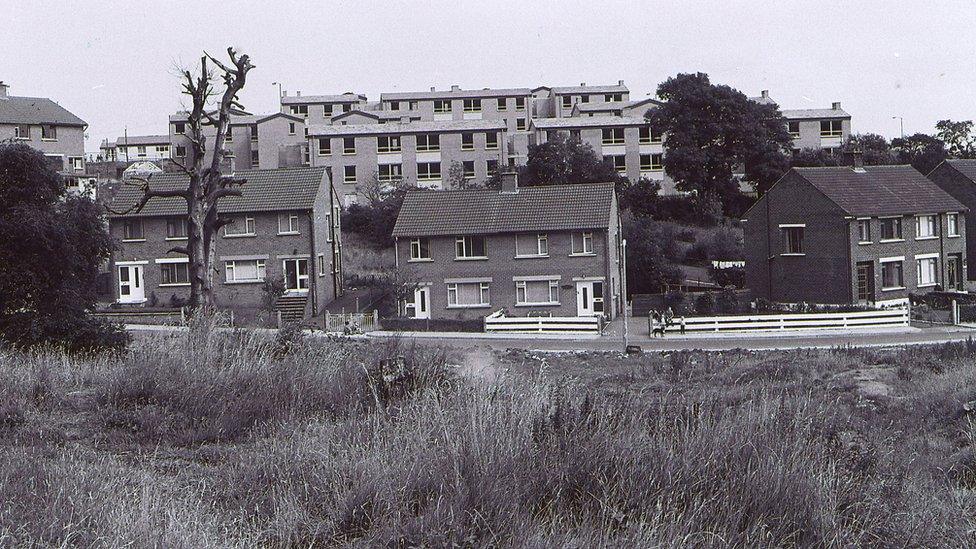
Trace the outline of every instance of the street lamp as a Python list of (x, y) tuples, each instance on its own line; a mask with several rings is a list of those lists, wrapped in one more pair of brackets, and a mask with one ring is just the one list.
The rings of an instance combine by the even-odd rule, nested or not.
[(899, 116), (892, 116), (892, 119), (898, 119), (900, 122), (900, 126), (901, 138), (904, 139), (904, 130), (903, 117)]

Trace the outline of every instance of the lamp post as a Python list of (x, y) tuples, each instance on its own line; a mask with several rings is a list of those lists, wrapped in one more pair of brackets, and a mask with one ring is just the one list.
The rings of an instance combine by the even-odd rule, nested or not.
[(892, 116), (892, 119), (898, 119), (900, 122), (900, 129), (901, 137), (903, 140), (905, 136), (904, 131), (903, 117), (899, 116)]

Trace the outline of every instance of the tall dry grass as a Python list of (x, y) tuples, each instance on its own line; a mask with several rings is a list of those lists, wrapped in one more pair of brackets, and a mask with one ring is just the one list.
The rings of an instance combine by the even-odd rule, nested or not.
[[(600, 547), (965, 546), (973, 543), (974, 430), (962, 404), (976, 398), (973, 349), (961, 347), (882, 353), (847, 351), (742, 356), (678, 355), (641, 364), (619, 380), (628, 388), (650, 380), (640, 391), (600, 388), (588, 381), (547, 372), (504, 376), (496, 383), (458, 379), (445, 352), (395, 341), (369, 344), (296, 338), (286, 342), (244, 333), (226, 334), (202, 331), (139, 342), (127, 356), (74, 360), (54, 353), (0, 354), (0, 395), (12, 419), (0, 425), (0, 546), (35, 545), (204, 547), (209, 546), (421, 546)], [(840, 378), (851, 367), (897, 371), (894, 397), (867, 401)]]

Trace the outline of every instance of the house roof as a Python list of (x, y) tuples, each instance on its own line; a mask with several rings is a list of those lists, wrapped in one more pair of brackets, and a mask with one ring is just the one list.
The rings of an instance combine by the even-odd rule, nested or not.
[(426, 133), (470, 131), (504, 130), (506, 126), (504, 120), (452, 120), (448, 121), (415, 121), (404, 124), (400, 123), (331, 125), (317, 125), (309, 127), (309, 136), (333, 136)]
[(421, 119), (421, 114), (415, 110), (400, 110), (396, 111), (370, 110), (358, 110), (354, 109), (331, 117), (333, 123), (337, 122), (354, 115), (359, 115), (378, 120), (398, 120), (405, 117), (417, 120)]
[(952, 211), (965, 211), (966, 207), (908, 164), (887, 166), (866, 166), (860, 171), (847, 167), (822, 167), (792, 168), (793, 172), (816, 188), (848, 214), (855, 216), (874, 216), (929, 213)]
[(497, 89), (487, 88), (474, 90), (455, 89), (449, 90), (438, 90), (422, 92), (394, 92), (382, 93), (379, 99), (383, 101), (460, 98), (506, 97), (513, 96), (526, 96), (531, 95), (532, 91), (528, 88), (501, 88)]
[[(217, 209), (222, 213), (237, 213), (306, 210), (313, 208), (315, 197), (325, 176), (325, 167), (297, 167), (293, 168), (242, 171), (234, 173), (235, 177), (245, 179), (246, 183), (241, 187), (242, 195), (222, 198)], [(109, 217), (148, 217), (182, 215), (187, 213), (186, 202), (181, 198), (152, 198), (140, 212), (133, 212), (123, 215), (109, 213)], [(133, 207), (143, 196), (141, 187), (127, 185), (120, 188), (111, 203), (111, 211), (121, 212)], [(184, 173), (159, 173), (148, 178), (151, 189), (174, 189), (185, 188), (190, 180)]]
[(13, 124), (48, 124), (64, 126), (87, 126), (87, 123), (58, 104), (50, 99), (33, 97), (8, 96), (0, 99), (0, 123)]
[(623, 84), (615, 85), (595, 85), (589, 86), (585, 85), (575, 86), (551, 87), (552, 93), (556, 95), (588, 93), (628, 93), (629, 89)]
[(166, 145), (170, 144), (170, 135), (147, 135), (145, 136), (124, 136), (118, 138), (113, 142), (104, 141), (101, 147), (141, 145), (154, 145), (161, 144)]
[(281, 105), (302, 104), (335, 103), (347, 103), (363, 101), (367, 100), (366, 95), (358, 94), (351, 92), (335, 95), (319, 95), (297, 96), (281, 96)]
[(397, 237), (458, 235), (463, 234), (491, 234), (536, 231), (602, 229), (610, 226), (614, 187), (612, 183), (581, 184), (523, 187), (516, 193), (504, 193), (490, 189), (439, 190), (416, 189), (407, 193), (392, 234)]
[(842, 109), (786, 109), (781, 111), (782, 115), (787, 119), (826, 119), (835, 118), (842, 119), (851, 117), (851, 115)]
[(592, 127), (618, 127), (641, 126), (649, 124), (644, 117), (626, 116), (609, 116), (595, 117), (587, 116), (585, 117), (551, 118), (541, 118), (533, 119), (531, 122), (534, 127), (541, 130)]
[(576, 104), (580, 112), (605, 112), (617, 110), (623, 110), (638, 107), (644, 104), (662, 105), (664, 104), (656, 99), (646, 98), (641, 100), (616, 102), (598, 102), (578, 103)]
[(972, 159), (948, 159), (943, 161), (958, 172), (972, 181), (976, 182), (976, 160)]

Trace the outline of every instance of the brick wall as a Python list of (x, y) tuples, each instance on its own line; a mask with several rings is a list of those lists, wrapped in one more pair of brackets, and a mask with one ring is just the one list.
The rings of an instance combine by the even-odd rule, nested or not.
[[(965, 215), (965, 234), (976, 234), (976, 216), (970, 212), (976, 211), (976, 183), (960, 173), (948, 163), (943, 162), (932, 171), (927, 177), (948, 193), (970, 209), (969, 215)], [(967, 239), (966, 260), (971, 257), (976, 257), (976, 238)], [(976, 269), (967, 267), (967, 280), (976, 282)]]

